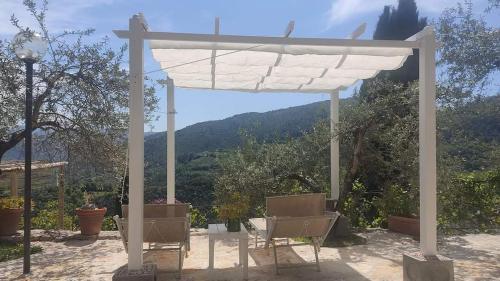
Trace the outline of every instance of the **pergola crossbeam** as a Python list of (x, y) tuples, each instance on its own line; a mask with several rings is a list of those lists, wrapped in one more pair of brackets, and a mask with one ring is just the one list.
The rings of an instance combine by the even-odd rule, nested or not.
[[(211, 75), (212, 89), (215, 89), (215, 78), (216, 62), (215, 62), (217, 54), (217, 50), (215, 49), (212, 50), (211, 59)], [(215, 35), (219, 35), (220, 29), (220, 21), (219, 17), (217, 17), (215, 18), (214, 27), (214, 33)]]
[[(157, 32), (144, 31), (141, 35), (144, 40), (187, 41), (197, 42), (201, 44), (206, 43), (209, 44), (218, 43), (222, 44), (227, 43), (240, 43), (256, 45), (293, 45), (316, 46), (360, 47), (389, 48), (419, 48), (418, 42), (413, 40), (365, 40), (343, 39), (311, 38), (283, 37), (257, 36), (222, 35), (188, 33)], [(114, 30), (115, 35), (120, 38), (125, 39), (129, 39), (131, 35), (130, 31), (126, 30)], [(196, 46), (201, 48), (202, 45)]]

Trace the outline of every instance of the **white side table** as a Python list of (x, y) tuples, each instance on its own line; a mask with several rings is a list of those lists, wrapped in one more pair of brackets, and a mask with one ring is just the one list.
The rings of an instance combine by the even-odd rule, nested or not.
[(208, 228), (209, 244), (209, 269), (213, 269), (214, 265), (214, 252), (215, 240), (239, 240), (239, 265), (243, 267), (243, 278), (248, 280), (248, 233), (246, 229), (242, 223), (240, 232), (228, 232), (224, 224), (209, 224)]

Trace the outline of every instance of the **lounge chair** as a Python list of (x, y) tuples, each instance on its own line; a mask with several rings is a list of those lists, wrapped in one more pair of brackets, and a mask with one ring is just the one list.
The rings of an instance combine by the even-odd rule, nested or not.
[[(307, 244), (313, 246), (316, 260), (315, 264), (305, 264), (300, 266), (316, 266), (317, 270), (320, 271), (318, 253), (323, 242), (339, 216), (339, 212), (329, 212), (325, 210), (326, 206), (326, 194), (304, 194), (298, 195), (271, 197), (266, 198), (266, 218), (251, 219), (250, 222), (256, 231), (256, 235), (259, 234), (265, 237), (265, 249), (272, 243), (276, 270), (276, 274), (279, 274), (279, 270), (290, 266), (280, 266), (278, 262), (277, 251), (277, 247), (301, 245)], [(288, 238), (305, 238), (311, 242), (291, 244), (288, 243)], [(286, 245), (278, 245), (275, 241), (279, 239), (287, 239)]]
[[(143, 251), (174, 249), (179, 251), (179, 275), (182, 269), (182, 248), (185, 247), (186, 258), (190, 249), (190, 227), (189, 204), (144, 204), (144, 210), (143, 233), (143, 242), (148, 243), (148, 248)], [(123, 219), (117, 216), (113, 216), (118, 227), (126, 252), (128, 252), (128, 205), (122, 205), (122, 211)]]

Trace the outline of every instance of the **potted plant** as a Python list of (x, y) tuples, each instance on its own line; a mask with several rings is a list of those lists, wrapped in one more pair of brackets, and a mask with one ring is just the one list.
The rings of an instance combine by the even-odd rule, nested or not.
[(219, 218), (225, 222), (226, 227), (229, 232), (240, 232), (241, 219), (248, 213), (249, 207), (249, 198), (237, 192), (228, 194), (222, 203), (219, 208)]
[(85, 204), (80, 208), (76, 208), (76, 213), (79, 219), (80, 229), (82, 235), (97, 235), (100, 233), (102, 224), (107, 210), (106, 208), (98, 208), (93, 202), (92, 204), (93, 199), (90, 193), (85, 192), (84, 194), (85, 200)]
[(388, 230), (413, 236), (418, 239), (420, 233), (420, 224), (418, 214), (418, 205), (419, 201), (417, 189), (413, 187), (404, 188), (398, 185), (392, 185), (385, 193), (383, 207), (382, 209), (387, 217)]
[(8, 236), (16, 234), (23, 211), (24, 202), (23, 198), (19, 197), (12, 197), (8, 198), (0, 198), (0, 236)]

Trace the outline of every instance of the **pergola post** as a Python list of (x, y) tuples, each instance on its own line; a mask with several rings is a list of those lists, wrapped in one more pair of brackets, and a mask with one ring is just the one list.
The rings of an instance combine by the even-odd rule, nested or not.
[(339, 200), (340, 189), (339, 164), (340, 166), (339, 155), (339, 140), (338, 136), (334, 137), (336, 132), (335, 131), (339, 121), (339, 90), (334, 90), (330, 95), (330, 128), (331, 138), (330, 142), (331, 152), (330, 158), (331, 174), (331, 199), (335, 200)]
[(403, 255), (403, 280), (407, 281), (418, 280), (454, 280), (454, 274), (453, 261), (437, 254), (437, 212), (436, 187), (437, 183), (436, 162), (436, 111), (435, 98), (436, 94), (435, 73), (435, 55), (436, 47), (435, 34), (432, 27), (427, 27), (416, 35), (419, 45), (419, 174), (420, 196), (420, 253), (413, 254), (409, 253)]
[(138, 270), (142, 270), (143, 258), (143, 215), (144, 193), (144, 87), (144, 82), (143, 78), (144, 66), (144, 49), (143, 34), (146, 29), (142, 14), (135, 14), (129, 21), (129, 29), (130, 33), (129, 42), (129, 73), (130, 77), (129, 94), (129, 138), (128, 142), (129, 156), (129, 214), (128, 218), (129, 222), (128, 229), (128, 267), (129, 271)]
[(167, 204), (175, 204), (175, 116), (174, 91), (174, 84), (172, 79), (168, 78), (167, 81)]
[(424, 256), (433, 256), (437, 254), (437, 227), (436, 218), (437, 214), (436, 189), (437, 180), (436, 169), (436, 113), (435, 98), (436, 94), (435, 75), (435, 54), (436, 48), (435, 35), (432, 28), (427, 28), (420, 39), (419, 58), (419, 172), (420, 194), (420, 245), (421, 251)]

